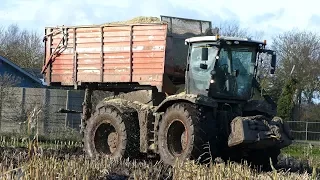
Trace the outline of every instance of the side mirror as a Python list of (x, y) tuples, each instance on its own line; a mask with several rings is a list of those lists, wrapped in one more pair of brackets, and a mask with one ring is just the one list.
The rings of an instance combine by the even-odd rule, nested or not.
[(271, 67), (275, 67), (276, 65), (276, 54), (274, 54), (276, 53), (272, 54), (271, 65)]
[(275, 73), (275, 69), (273, 67), (270, 71), (270, 74), (274, 74)]
[(234, 77), (238, 77), (239, 75), (239, 69), (235, 69), (237, 70), (234, 70), (232, 74)]
[(271, 68), (270, 73), (273, 74), (274, 74), (276, 67), (276, 56), (275, 52), (273, 52), (271, 62)]
[(202, 48), (202, 57), (201, 55), (202, 59), (201, 57), (202, 61), (207, 61), (208, 59), (208, 48)]
[(208, 69), (208, 65), (203, 63), (201, 63), (200, 66), (201, 69)]

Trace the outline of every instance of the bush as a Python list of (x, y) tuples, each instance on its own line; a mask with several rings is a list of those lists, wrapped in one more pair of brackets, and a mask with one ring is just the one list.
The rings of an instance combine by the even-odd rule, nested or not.
[(277, 112), (278, 116), (287, 121), (291, 119), (294, 106), (294, 103), (293, 99), (295, 92), (297, 83), (298, 83), (296, 79), (292, 78), (290, 78), (286, 83), (283, 89), (279, 99), (277, 103)]

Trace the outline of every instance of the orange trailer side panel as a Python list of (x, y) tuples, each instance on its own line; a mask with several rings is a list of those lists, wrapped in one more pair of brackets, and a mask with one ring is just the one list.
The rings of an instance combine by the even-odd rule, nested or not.
[(98, 82), (102, 83), (115, 82), (136, 82), (143, 85), (163, 86), (163, 80), (167, 33), (167, 24), (137, 24), (135, 25), (99, 26), (91, 26), (83, 27), (79, 26), (71, 27), (46, 28), (46, 50), (44, 71), (46, 74), (46, 82), (51, 83), (60, 83), (63, 85), (72, 85), (90, 82)]

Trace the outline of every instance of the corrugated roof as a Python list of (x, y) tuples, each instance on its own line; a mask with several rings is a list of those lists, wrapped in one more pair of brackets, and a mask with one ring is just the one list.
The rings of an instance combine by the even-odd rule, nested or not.
[(0, 56), (0, 60), (11, 66), (23, 74), (30, 78), (36, 82), (39, 82), (37, 83), (42, 84), (41, 80), (35, 77), (28, 72), (24, 70), (17, 65), (12, 62), (11, 61), (7, 59), (2, 56)]

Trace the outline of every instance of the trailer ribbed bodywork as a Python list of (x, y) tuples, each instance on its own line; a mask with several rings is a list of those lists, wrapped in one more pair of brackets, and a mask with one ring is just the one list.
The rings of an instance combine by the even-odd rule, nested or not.
[(97, 82), (101, 83), (108, 82), (137, 82), (142, 85), (162, 86), (162, 81), (164, 70), (166, 44), (167, 24), (140, 24), (138, 25), (96, 26), (89, 26), (46, 28), (46, 62), (43, 70), (47, 73), (46, 80), (49, 84), (54, 83), (61, 83), (61, 85), (71, 85), (89, 82)]
[(134, 24), (111, 24), (84, 26), (67, 26), (49, 27), (45, 28), (45, 57), (43, 71), (45, 75), (45, 81), (52, 86), (56, 85), (61, 86), (81, 86), (86, 83), (113, 84), (129, 83), (133, 84), (153, 86), (157, 87), (160, 92), (174, 93), (176, 89), (174, 86), (178, 84), (184, 84), (184, 75), (186, 67), (188, 48), (184, 43), (185, 39), (190, 37), (204, 35), (211, 27), (211, 21), (205, 21), (165, 16), (161, 16), (161, 21), (158, 23)]

